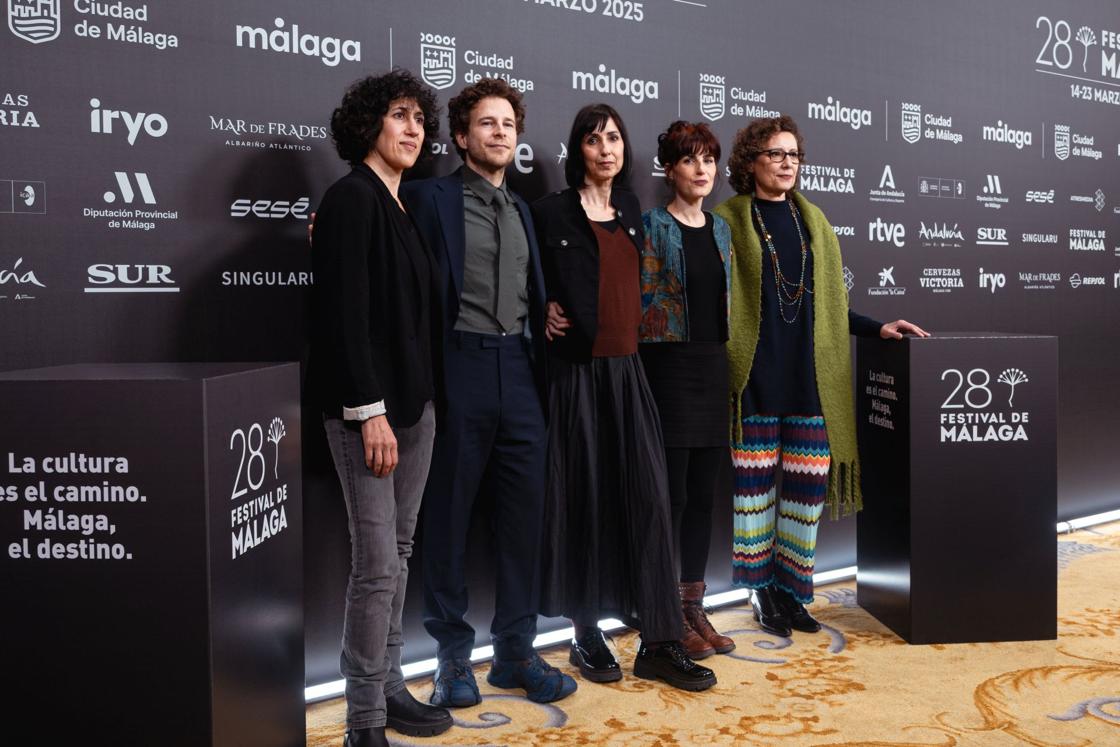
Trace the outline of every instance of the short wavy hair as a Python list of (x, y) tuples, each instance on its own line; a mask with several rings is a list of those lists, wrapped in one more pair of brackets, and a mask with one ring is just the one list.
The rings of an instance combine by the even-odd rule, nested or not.
[(678, 161), (687, 156), (709, 154), (718, 162), (721, 156), (721, 147), (718, 139), (705, 123), (692, 123), (682, 120), (677, 120), (670, 124), (666, 130), (657, 137), (658, 144), (657, 155), (659, 164), (667, 170)]
[(454, 145), (461, 158), (465, 156), (466, 150), (459, 147), (456, 136), (460, 134), (465, 134), (469, 131), (471, 112), (482, 99), (490, 97), (502, 98), (509, 102), (514, 112), (516, 125), (516, 131), (519, 135), (524, 132), (525, 111), (522, 94), (501, 78), (484, 78), (463, 89), (448, 102), (448, 115), (450, 135)]
[[(782, 115), (778, 117), (757, 119), (736, 133), (729, 160), (730, 184), (738, 194), (752, 194), (755, 189), (755, 179), (748, 167), (764, 149), (767, 141), (780, 132), (789, 132), (796, 138), (798, 150), (804, 151), (804, 141), (796, 123), (790, 115)], [(789, 191), (796, 191), (796, 183)]]
[(354, 82), (346, 91), (339, 106), (333, 111), (330, 124), (332, 139), (339, 157), (353, 165), (361, 163), (373, 148), (382, 128), (382, 121), (393, 101), (400, 99), (410, 99), (416, 102), (424, 116), (424, 142), (419, 158), (425, 158), (431, 155), (430, 143), (439, 135), (439, 109), (434, 91), (407, 70), (396, 68), (390, 72), (377, 76), (368, 76)]
[(623, 142), (623, 163), (619, 173), (614, 177), (613, 184), (629, 189), (633, 160), (633, 156), (629, 137), (625, 124), (617, 111), (607, 103), (587, 104), (577, 112), (572, 124), (567, 145), (567, 158), (565, 164), (565, 180), (569, 187), (577, 190), (584, 185), (586, 173), (586, 164), (582, 154), (582, 141), (586, 135), (602, 130), (611, 119), (617, 126)]

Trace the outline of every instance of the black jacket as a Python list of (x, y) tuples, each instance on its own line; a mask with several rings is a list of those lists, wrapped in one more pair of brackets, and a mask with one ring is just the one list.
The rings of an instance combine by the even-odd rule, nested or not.
[(311, 345), (307, 384), (308, 397), (327, 414), (342, 418), (342, 408), (364, 406), (384, 399), (390, 424), (395, 427), (409, 427), (419, 420), (425, 403), (433, 396), (433, 327), (437, 322), (433, 282), (434, 263), (417, 231), (417, 241), (424, 257), (411, 252), (398, 217), (391, 212), (400, 210), (383, 182), (366, 165), (358, 165), (328, 189), (317, 211), (311, 252), (314, 276)]
[[(461, 169), (449, 175), (401, 184), (401, 195), (430, 248), (437, 264), (440, 326), (444, 344), (450, 344), (451, 333), (458, 317), (466, 250), (463, 182)], [(546, 355), (544, 349), (544, 316), (545, 292), (539, 252), (528, 205), (514, 193), (514, 200), (519, 212), (529, 245), (530, 261), (528, 277), (529, 317), (525, 335), (532, 340), (533, 373), (544, 413), (548, 412)], [(445, 411), (442, 382), (446, 372), (437, 367), (437, 415)]]
[[(572, 326), (549, 344), (549, 352), (571, 362), (589, 362), (598, 326), (599, 258), (598, 242), (581, 203), (578, 190), (570, 188), (542, 197), (532, 205), (533, 219), (541, 249), (548, 300), (559, 302)], [(644, 239), (640, 205), (636, 196), (626, 188), (614, 187), (610, 199), (620, 225), (628, 234), (640, 260)]]

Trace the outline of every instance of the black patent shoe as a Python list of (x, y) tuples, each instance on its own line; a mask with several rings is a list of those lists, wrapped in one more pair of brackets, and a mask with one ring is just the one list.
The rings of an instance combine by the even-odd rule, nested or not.
[(780, 637), (789, 637), (792, 632), (790, 622), (783, 609), (780, 605), (773, 585), (754, 590), (752, 597), (752, 607), (755, 618), (762, 630)]
[(778, 587), (772, 587), (773, 594), (779, 607), (784, 613), (791, 628), (800, 632), (811, 633), (819, 632), (822, 628), (821, 624), (808, 612), (804, 605), (799, 602), (787, 591)]
[(385, 727), (370, 727), (361, 729), (347, 730), (344, 738), (343, 747), (390, 747), (385, 735)]
[(623, 677), (619, 664), (608, 646), (602, 631), (596, 627), (591, 627), (580, 636), (571, 640), (569, 662), (578, 668), (582, 677), (590, 681), (599, 683), (617, 681)]
[(405, 686), (392, 695), (386, 697), (386, 716), (387, 726), (404, 735), (416, 737), (428, 737), (440, 734), (448, 730), (453, 725), (453, 720), (447, 709), (422, 703), (416, 700)]
[(716, 676), (712, 670), (696, 663), (690, 659), (678, 641), (671, 641), (655, 646), (650, 646), (643, 642), (635, 659), (634, 672), (635, 676), (645, 679), (659, 679), (676, 688), (689, 691), (703, 691), (716, 684)]

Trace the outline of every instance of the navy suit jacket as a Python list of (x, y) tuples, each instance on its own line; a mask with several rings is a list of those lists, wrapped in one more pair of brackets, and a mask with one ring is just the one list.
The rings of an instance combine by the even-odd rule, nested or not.
[[(466, 248), (463, 185), (461, 169), (449, 175), (403, 183), (399, 192), (414, 221), (434, 255), (438, 266), (442, 337), (446, 347), (453, 338), (453, 328), (458, 318), (463, 283)], [(529, 314), (524, 335), (530, 339), (533, 369), (543, 412), (548, 413), (547, 378), (544, 329), (546, 296), (540, 253), (529, 207), (518, 195), (513, 194), (521, 218), (529, 248), (528, 288)], [(442, 383), (448, 371), (437, 371), (437, 398), (442, 406), (446, 405)]]

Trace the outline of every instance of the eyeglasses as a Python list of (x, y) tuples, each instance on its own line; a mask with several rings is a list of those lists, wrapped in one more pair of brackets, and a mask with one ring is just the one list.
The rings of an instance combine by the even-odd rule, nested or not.
[(801, 151), (784, 151), (780, 149), (772, 149), (758, 152), (759, 156), (765, 155), (771, 162), (778, 163), (782, 162), (788, 156), (792, 163), (800, 163), (805, 157), (805, 152)]

